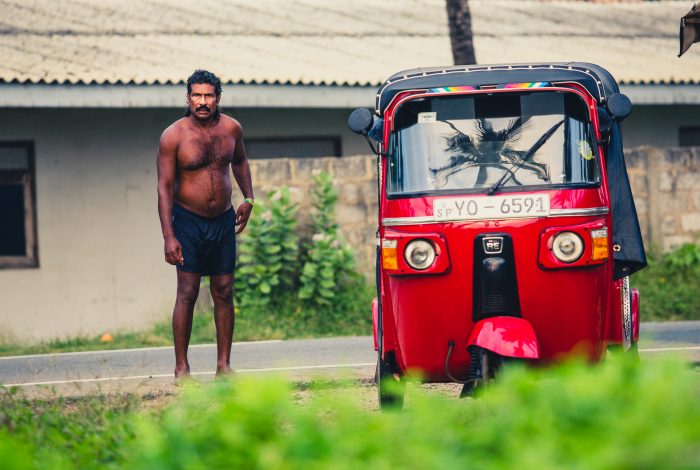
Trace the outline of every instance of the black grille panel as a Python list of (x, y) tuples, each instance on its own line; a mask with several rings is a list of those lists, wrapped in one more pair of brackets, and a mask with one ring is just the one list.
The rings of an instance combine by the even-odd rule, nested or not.
[(520, 316), (520, 312), (512, 238), (506, 234), (481, 234), (474, 240), (474, 300), (473, 317), (474, 321), (492, 316), (501, 315)]

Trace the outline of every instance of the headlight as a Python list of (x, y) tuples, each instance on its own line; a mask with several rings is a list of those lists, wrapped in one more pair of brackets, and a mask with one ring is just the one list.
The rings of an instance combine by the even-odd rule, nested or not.
[(554, 238), (552, 247), (553, 253), (558, 260), (565, 263), (572, 263), (579, 259), (583, 253), (584, 249), (583, 241), (580, 236), (572, 232), (561, 232)]
[(407, 244), (404, 253), (405, 259), (408, 265), (414, 269), (419, 270), (424, 270), (430, 267), (434, 262), (436, 255), (435, 250), (432, 244), (425, 240), (420, 239), (418, 240), (414, 240)]

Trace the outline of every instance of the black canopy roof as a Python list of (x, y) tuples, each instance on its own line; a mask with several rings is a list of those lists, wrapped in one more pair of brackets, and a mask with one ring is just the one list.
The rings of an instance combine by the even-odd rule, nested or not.
[(508, 64), (416, 68), (396, 73), (387, 79), (378, 90), (376, 101), (376, 111), (381, 117), (393, 98), (400, 92), (409, 90), (457, 86), (478, 86), (528, 82), (576, 82), (584, 86), (601, 105), (605, 104), (606, 96), (619, 91), (618, 84), (606, 69), (594, 64), (577, 62), (557, 63)]

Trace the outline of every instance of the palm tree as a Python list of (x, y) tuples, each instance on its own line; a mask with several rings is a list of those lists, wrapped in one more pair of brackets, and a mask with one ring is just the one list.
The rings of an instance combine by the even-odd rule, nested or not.
[(468, 0), (446, 0), (446, 6), (454, 64), (457, 65), (467, 65), (476, 63), (472, 37), (471, 18), (468, 2)]

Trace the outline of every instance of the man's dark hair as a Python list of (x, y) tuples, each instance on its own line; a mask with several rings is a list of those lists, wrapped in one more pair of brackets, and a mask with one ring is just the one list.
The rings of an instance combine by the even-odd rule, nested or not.
[[(206, 70), (198, 69), (187, 79), (187, 91), (188, 97), (191, 92), (192, 85), (197, 84), (209, 84), (214, 86), (215, 90), (215, 94), (218, 98), (221, 94), (222, 90), (221, 80), (214, 74)], [(220, 110), (218, 104), (213, 116), (214, 121), (218, 121), (220, 116)], [(185, 117), (190, 116), (192, 113), (188, 105), (184, 115)]]
[(206, 70), (201, 69), (197, 69), (187, 80), (187, 90), (188, 96), (191, 92), (192, 85), (197, 84), (212, 84), (215, 88), (215, 92), (216, 96), (220, 96), (222, 91), (221, 79), (214, 74)]

